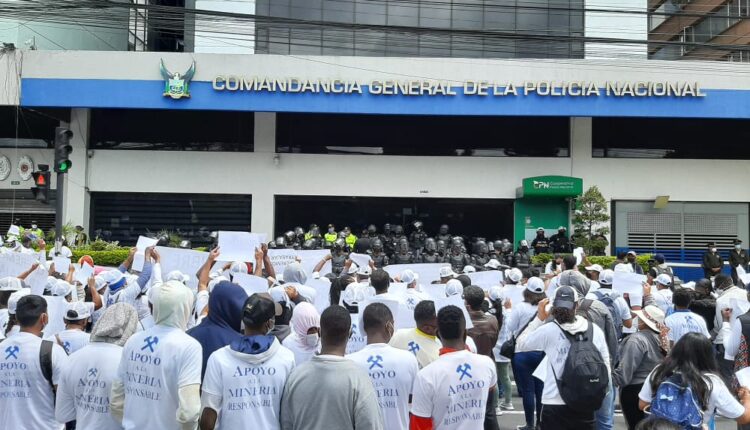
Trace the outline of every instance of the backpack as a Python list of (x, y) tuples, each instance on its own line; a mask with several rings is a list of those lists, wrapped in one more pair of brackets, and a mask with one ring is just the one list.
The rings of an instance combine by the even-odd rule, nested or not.
[(703, 421), (703, 412), (689, 385), (683, 385), (681, 376), (678, 374), (674, 374), (661, 383), (658, 387), (655, 395), (650, 406), (650, 412), (653, 417), (665, 419), (680, 426), (686, 430), (701, 430)]
[(586, 413), (592, 413), (600, 408), (607, 394), (609, 386), (609, 372), (601, 354), (593, 344), (593, 322), (589, 321), (586, 332), (572, 335), (560, 327), (563, 333), (570, 342), (570, 348), (563, 368), (563, 372), (560, 378), (555, 374), (554, 367), (552, 369), (560, 395), (567, 406), (576, 411)]
[(614, 298), (619, 296), (612, 297), (612, 293), (608, 295), (600, 292), (600, 290), (598, 290), (593, 293), (597, 298), (597, 300), (604, 304), (608, 309), (612, 317), (615, 330), (617, 334), (617, 338), (620, 339), (622, 338), (622, 332), (623, 322), (618, 311), (616, 309), (614, 303)]

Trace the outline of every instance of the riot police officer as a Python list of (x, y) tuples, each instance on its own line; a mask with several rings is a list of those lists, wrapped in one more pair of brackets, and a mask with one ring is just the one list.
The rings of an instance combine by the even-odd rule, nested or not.
[(436, 242), (437, 252), (440, 257), (444, 262), (447, 255), (448, 249), (447, 250), (448, 245), (445, 241), (441, 240), (437, 240)]
[(377, 238), (377, 231), (375, 226), (371, 224), (367, 229), (362, 231), (362, 235), (357, 240), (354, 248), (355, 252), (360, 253), (367, 253), (371, 250), (372, 246), (372, 242)]
[(383, 242), (379, 239), (375, 239), (372, 243), (372, 248), (369, 253), (371, 257), (376, 268), (380, 269), (388, 265), (390, 261), (389, 258), (384, 251)]
[(331, 253), (332, 274), (339, 276), (343, 270), (345, 263), (348, 258), (348, 254), (345, 250), (346, 246), (345, 240), (342, 238), (337, 238), (333, 243)]
[(567, 229), (561, 225), (558, 229), (558, 233), (550, 237), (549, 241), (549, 245), (551, 252), (556, 253), (568, 253), (572, 252), (569, 239), (567, 236)]
[(395, 250), (395, 240), (394, 242), (392, 227), (390, 223), (385, 223), (383, 229), (383, 234), (380, 235), (380, 239), (383, 244), (384, 250), (388, 255), (392, 254)]
[(344, 238), (346, 242), (347, 246), (350, 251), (353, 250), (356, 243), (358, 239), (356, 235), (353, 234), (350, 227), (346, 226), (345, 226), (343, 230), (345, 234)]
[(396, 244), (398, 244), (401, 239), (406, 239), (403, 226), (399, 225), (397, 225), (392, 229), (394, 230), (393, 239)]
[(294, 230), (295, 238), (295, 249), (300, 249), (305, 240), (305, 234), (304, 230), (301, 226), (297, 226)]
[(420, 251), (424, 248), (427, 235), (423, 229), (423, 223), (420, 221), (415, 221), (413, 224), (414, 230), (410, 236), (410, 242), (412, 249), (416, 251)]
[(480, 240), (475, 243), (474, 248), (475, 253), (472, 256), (472, 263), (479, 271), (484, 270), (484, 265), (488, 263), (491, 258), (489, 255), (489, 250), (488, 246), (484, 240)]
[(513, 266), (523, 270), (524, 269), (528, 269), (531, 265), (531, 256), (529, 250), (528, 242), (525, 240), (521, 240), (519, 243), (519, 248), (513, 256)]
[(471, 260), (470, 256), (466, 253), (464, 247), (463, 242), (460, 237), (454, 237), (452, 240), (450, 252), (446, 258), (446, 262), (450, 263), (453, 271), (458, 273), (462, 273), (464, 267), (471, 264)]
[(327, 232), (323, 235), (324, 241), (324, 247), (329, 248), (331, 248), (333, 244), (336, 240), (338, 236), (336, 232), (335, 227), (333, 224), (329, 224), (327, 228)]
[(508, 239), (503, 239), (501, 243), (502, 243), (501, 248), (500, 262), (505, 265), (513, 267), (513, 247), (511, 243)]
[(534, 249), (535, 256), (540, 254), (549, 252), (549, 243), (546, 237), (544, 228), (540, 227), (536, 231), (536, 236), (532, 242), (530, 247)]
[(397, 248), (396, 252), (392, 255), (391, 262), (394, 264), (407, 264), (414, 263), (414, 257), (413, 253), (409, 250), (409, 246), (408, 241), (405, 237), (401, 237), (397, 244)]
[(449, 226), (446, 224), (444, 224), (440, 226), (438, 234), (435, 238), (437, 242), (441, 240), (444, 241), (446, 245), (449, 243), (451, 243), (452, 237), (449, 233)]
[(425, 240), (424, 251), (418, 257), (417, 261), (420, 263), (443, 263), (443, 257), (438, 253), (436, 241), (432, 238), (428, 238)]
[(287, 248), (285, 236), (278, 236), (275, 240), (275, 244), (274, 248), (277, 249), (285, 249)]

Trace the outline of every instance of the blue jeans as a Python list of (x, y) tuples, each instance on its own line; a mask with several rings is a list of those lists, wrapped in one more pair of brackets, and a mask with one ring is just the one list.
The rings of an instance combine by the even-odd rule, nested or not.
[[(535, 424), (541, 417), (541, 412), (542, 406), (541, 399), (544, 385), (542, 381), (532, 376), (533, 373), (544, 357), (544, 353), (540, 351), (532, 351), (530, 352), (520, 352), (515, 354), (512, 361), (513, 372), (522, 398), (526, 423), (526, 425), (533, 428)], [(535, 419), (535, 411), (536, 413), (536, 422)]]
[(611, 378), (609, 382), (608, 392), (599, 410), (595, 413), (596, 427), (597, 430), (613, 430), (613, 424), (615, 400), (615, 391), (613, 388)]

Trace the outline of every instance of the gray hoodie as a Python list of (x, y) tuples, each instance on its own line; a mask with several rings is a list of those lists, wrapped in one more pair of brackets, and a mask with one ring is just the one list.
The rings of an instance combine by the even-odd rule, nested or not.
[(621, 357), (618, 365), (613, 372), (613, 380), (616, 386), (621, 388), (630, 385), (642, 384), (654, 368), (663, 361), (664, 357), (661, 351), (658, 337), (659, 335), (650, 329), (636, 332), (625, 338), (620, 347), (620, 351)]

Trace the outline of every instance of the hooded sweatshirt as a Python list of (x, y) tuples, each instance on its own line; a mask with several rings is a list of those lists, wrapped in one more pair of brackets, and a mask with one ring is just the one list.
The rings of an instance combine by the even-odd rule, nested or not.
[(202, 407), (217, 411), (218, 419), (217, 428), (245, 428), (248, 423), (253, 423), (256, 428), (274, 430), (280, 428), (280, 407), (285, 383), (295, 365), (293, 353), (281, 345), (273, 335), (242, 336), (229, 345), (218, 350), (209, 358), (202, 387)]
[(283, 340), (283, 345), (291, 350), (295, 356), (295, 363), (299, 365), (307, 361), (320, 350), (319, 334), (308, 334), (309, 328), (320, 328), (320, 315), (314, 306), (308, 303), (301, 303), (294, 308), (291, 320), (291, 333)]
[(242, 337), (241, 332), (242, 309), (248, 296), (244, 289), (228, 281), (224, 281), (216, 285), (209, 297), (209, 312), (207, 317), (197, 326), (186, 332), (201, 344), (203, 352), (202, 367), (204, 375), (207, 361), (212, 353), (238, 339)]

